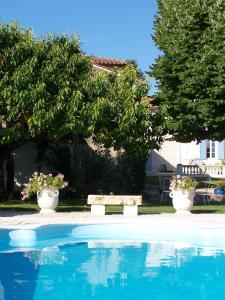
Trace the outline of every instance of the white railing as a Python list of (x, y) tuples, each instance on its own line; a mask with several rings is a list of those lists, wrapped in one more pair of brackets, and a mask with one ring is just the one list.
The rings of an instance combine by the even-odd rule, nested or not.
[(200, 174), (206, 175), (206, 174), (210, 176), (211, 177), (220, 178), (225, 177), (225, 165), (200, 165), (202, 166), (196, 165), (186, 165), (178, 164), (177, 167), (177, 174), (184, 175), (202, 175)]

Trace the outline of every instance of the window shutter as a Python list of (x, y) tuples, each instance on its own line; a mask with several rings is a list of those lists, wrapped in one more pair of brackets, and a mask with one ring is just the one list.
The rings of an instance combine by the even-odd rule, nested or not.
[(221, 160), (225, 159), (225, 153), (224, 153), (225, 151), (225, 147), (224, 140), (218, 143), (218, 159), (222, 159)]
[(206, 144), (207, 140), (203, 140), (200, 144), (200, 158), (201, 160), (205, 160), (206, 158)]

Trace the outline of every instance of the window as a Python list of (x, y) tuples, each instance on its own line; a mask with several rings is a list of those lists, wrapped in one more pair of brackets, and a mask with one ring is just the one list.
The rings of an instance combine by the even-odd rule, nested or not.
[(209, 159), (210, 160), (225, 160), (225, 140), (221, 141), (203, 140), (200, 144), (200, 159), (203, 160)]
[(206, 143), (206, 158), (215, 158), (215, 141), (207, 140)]

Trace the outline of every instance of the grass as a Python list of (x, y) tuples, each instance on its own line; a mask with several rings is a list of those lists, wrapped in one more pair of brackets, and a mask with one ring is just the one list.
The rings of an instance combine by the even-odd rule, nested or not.
[[(12, 200), (8, 200), (10, 201), (6, 201), (0, 202), (0, 211), (8, 210), (13, 211), (27, 212), (34, 213), (39, 211), (40, 210), (38, 206), (37, 201), (32, 201)], [(77, 201), (77, 203), (73, 200), (64, 200), (60, 202), (59, 203), (57, 207), (57, 211), (63, 212), (64, 211), (68, 212), (75, 211), (87, 211), (89, 210), (89, 206), (85, 205), (85, 203), (81, 201)]]
[[(171, 213), (175, 213), (175, 211), (172, 205), (165, 205), (144, 203), (143, 205), (139, 207), (139, 214), (154, 214)], [(212, 203), (214, 204), (199, 205), (195, 205), (192, 210), (192, 212), (196, 214), (207, 213), (212, 213), (225, 214), (225, 207), (224, 203)], [(107, 206), (106, 208), (106, 212), (109, 213), (117, 213), (122, 212), (122, 207), (118, 206)]]
[[(39, 211), (38, 205), (37, 205), (36, 201), (9, 200), (9, 201), (0, 202), (0, 212), (7, 211), (16, 211), (30, 213), (34, 213)], [(139, 207), (139, 214), (153, 214), (170, 213), (174, 213), (175, 211), (171, 205), (152, 203), (145, 203)], [(59, 202), (57, 209), (58, 212), (69, 212), (76, 211), (74, 212), (85, 211), (90, 211), (90, 206), (86, 205), (84, 201), (64, 200)], [(225, 214), (225, 207), (224, 202), (212, 202), (214, 203), (203, 205), (194, 205), (192, 212), (197, 214), (206, 213), (216, 213)], [(113, 214), (122, 213), (122, 206), (106, 206), (106, 214)]]
[[(0, 212), (11, 210), (9, 211), (17, 211), (21, 212), (34, 213), (39, 211), (39, 208), (37, 204), (36, 200), (31, 201), (31, 200), (27, 201), (17, 200), (11, 200), (7, 201), (0, 202)], [(153, 214), (170, 213), (174, 213), (175, 211), (172, 206), (172, 204), (168, 205), (164, 204), (159, 204), (159, 201), (155, 201), (154, 203), (147, 202), (143, 204), (143, 205), (139, 207), (139, 214)], [(86, 201), (75, 199), (66, 199), (68, 200), (63, 200), (59, 202), (57, 209), (58, 212), (86, 211), (90, 211), (90, 206), (86, 205)], [(225, 207), (224, 202), (219, 203), (215, 202), (209, 205), (195, 205), (193, 208), (193, 213), (225, 213)], [(111, 214), (122, 213), (123, 207), (121, 206), (106, 206), (106, 213)], [(159, 185), (159, 176), (146, 176), (146, 183), (153, 185)], [(216, 179), (213, 179), (212, 182), (216, 181)]]

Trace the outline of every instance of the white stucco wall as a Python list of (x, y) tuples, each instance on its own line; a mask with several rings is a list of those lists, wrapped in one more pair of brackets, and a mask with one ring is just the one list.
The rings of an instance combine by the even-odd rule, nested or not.
[(181, 144), (173, 141), (165, 141), (162, 146), (160, 150), (158, 152), (158, 167), (160, 167), (160, 164), (165, 164), (167, 167), (167, 169), (171, 170), (172, 168), (173, 172), (176, 168), (176, 166), (179, 162), (180, 164), (181, 154)]
[(167, 169), (169, 170), (176, 171), (177, 164), (189, 164), (190, 160), (196, 158), (200, 158), (200, 146), (196, 142), (186, 143), (181, 143), (173, 141), (165, 141), (162, 145), (159, 151), (155, 150), (151, 153), (152, 159), (151, 165), (152, 167), (152, 171), (157, 173), (160, 169), (162, 164), (166, 165)]
[(181, 147), (181, 156), (180, 163), (183, 164), (189, 164), (191, 159), (199, 159), (200, 157), (200, 145), (195, 142), (190, 142), (192, 143), (180, 143)]

